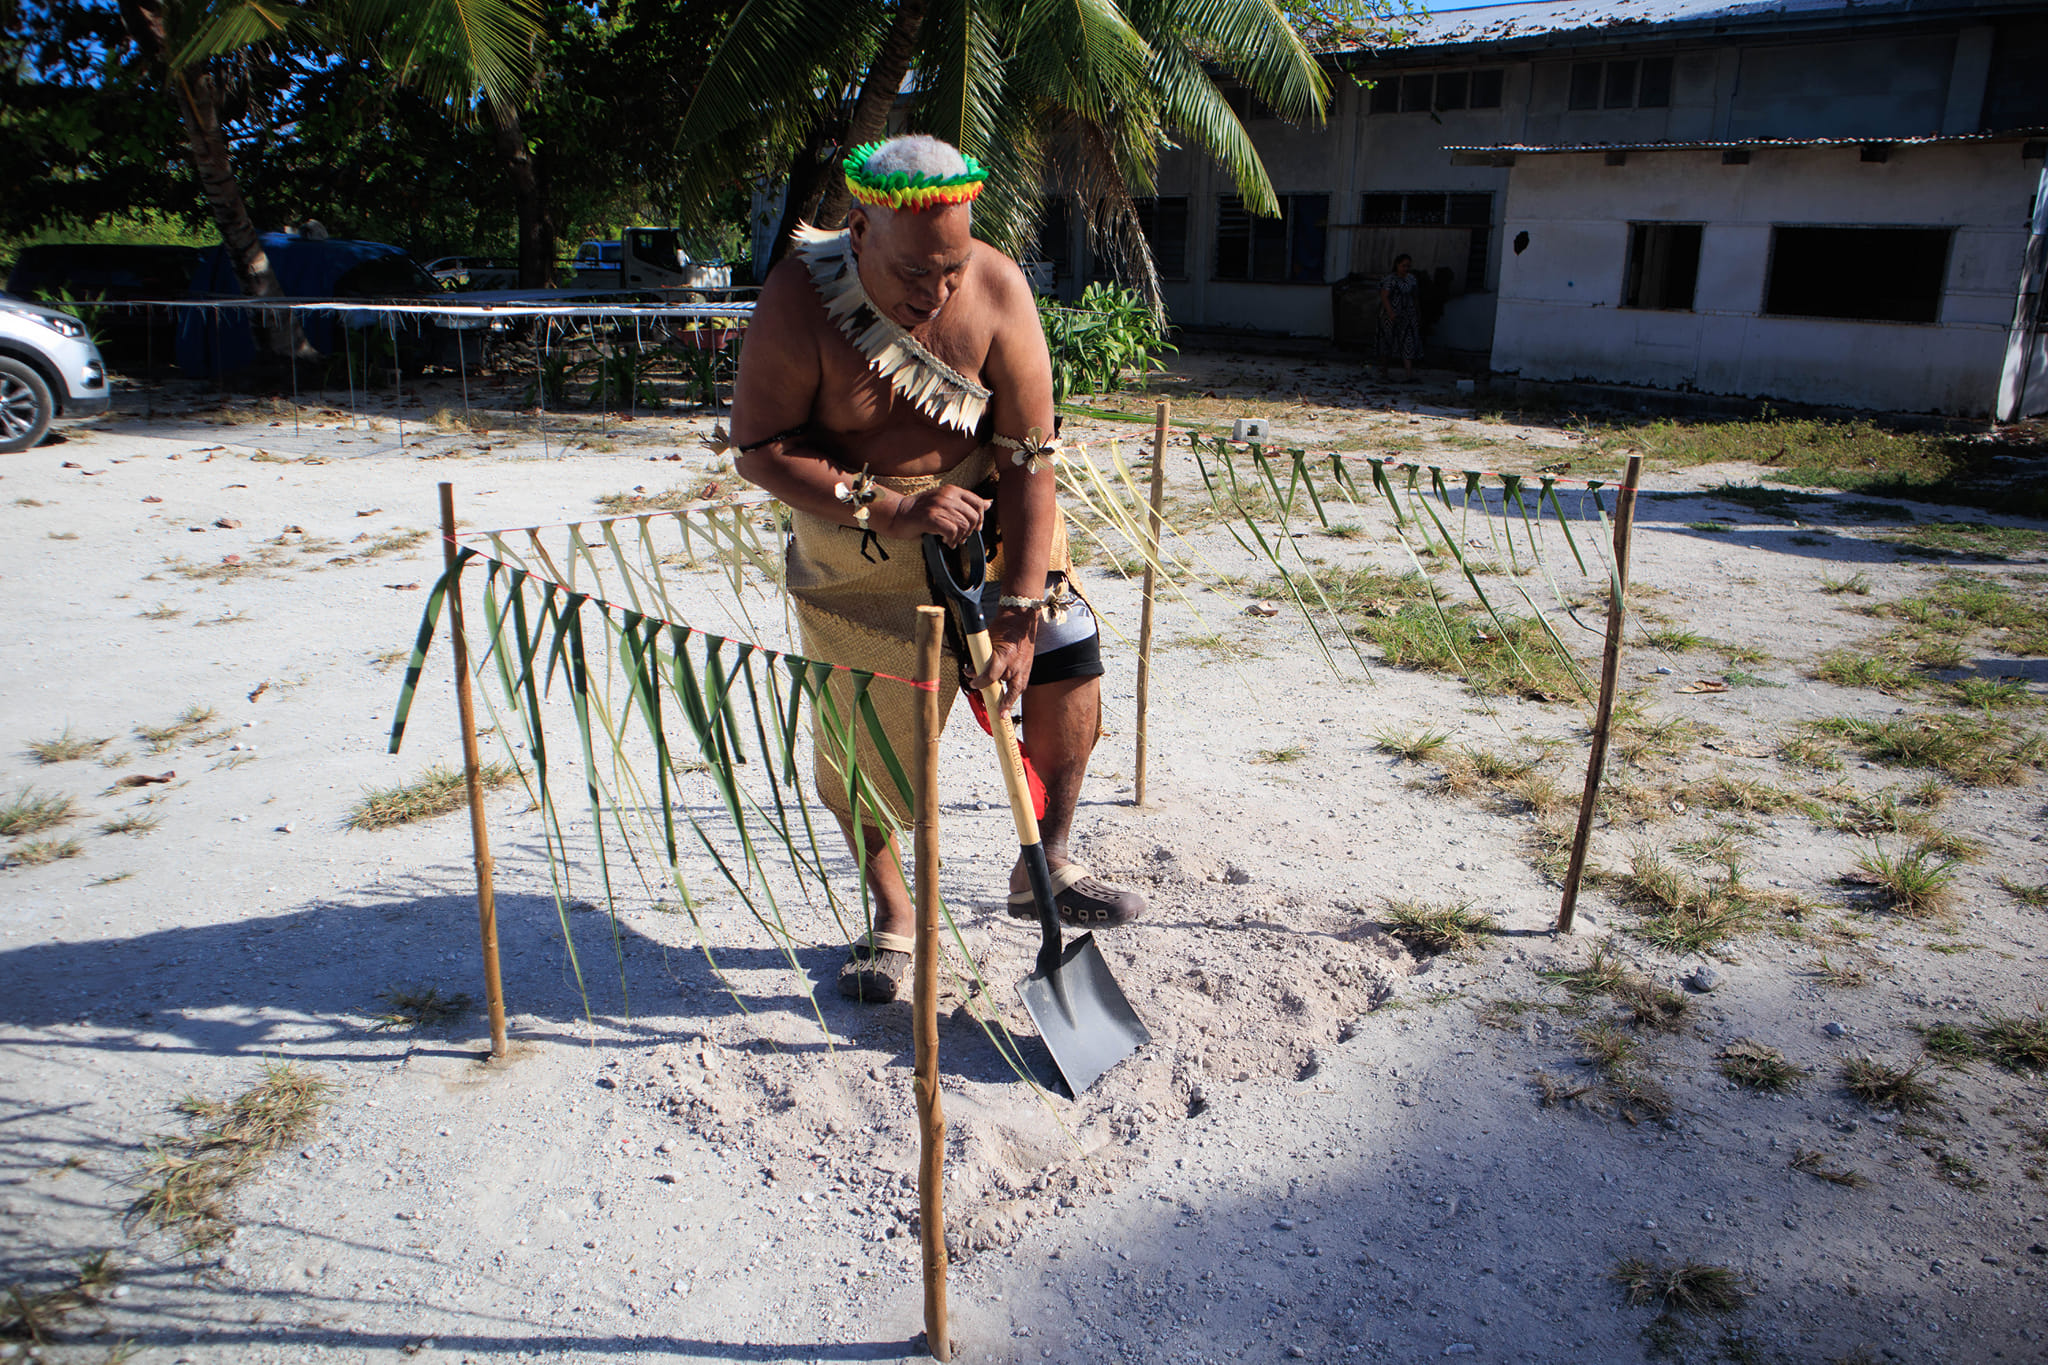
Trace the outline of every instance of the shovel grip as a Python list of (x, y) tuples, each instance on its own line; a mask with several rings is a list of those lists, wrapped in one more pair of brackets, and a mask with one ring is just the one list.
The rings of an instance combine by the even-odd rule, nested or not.
[[(1016, 736), (1009, 717), (1001, 707), (1001, 684), (991, 683), (980, 693), (989, 718), (1003, 770), (1006, 788), (1020, 845), (1029, 848), (1040, 844), (1040, 834)], [(984, 629), (965, 635), (971, 661), (977, 673), (987, 668), (993, 653), (989, 633)]]

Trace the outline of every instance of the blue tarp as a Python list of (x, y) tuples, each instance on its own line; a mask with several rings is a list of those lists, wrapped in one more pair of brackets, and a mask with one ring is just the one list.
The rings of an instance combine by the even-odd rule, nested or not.
[[(393, 257), (402, 258), (407, 275), (420, 273), (401, 248), (371, 241), (306, 238), (270, 232), (260, 239), (285, 296), (295, 298), (335, 297), (341, 279), (359, 266)], [(193, 377), (211, 377), (248, 368), (258, 357), (258, 347), (250, 311), (225, 306), (220, 309), (179, 309), (175, 357), (180, 368)], [(214, 246), (202, 252), (192, 278), (193, 295), (239, 295), (240, 285), (224, 247)], [(324, 355), (337, 348), (334, 315), (302, 312), (301, 325), (308, 342)], [(347, 323), (356, 329), (378, 321), (373, 315), (356, 314)], [(381, 298), (411, 290), (377, 290)]]

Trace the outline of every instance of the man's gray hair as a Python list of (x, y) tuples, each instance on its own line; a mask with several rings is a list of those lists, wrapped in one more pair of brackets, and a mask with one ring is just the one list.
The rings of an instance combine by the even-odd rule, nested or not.
[(951, 144), (930, 135), (914, 134), (888, 139), (866, 160), (865, 169), (878, 174), (905, 172), (943, 178), (963, 174), (968, 168), (962, 153)]

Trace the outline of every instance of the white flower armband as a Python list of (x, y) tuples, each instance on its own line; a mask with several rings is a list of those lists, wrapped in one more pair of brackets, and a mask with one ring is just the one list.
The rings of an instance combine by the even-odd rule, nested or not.
[(854, 520), (864, 531), (869, 529), (870, 506), (879, 496), (880, 488), (865, 465), (860, 472), (849, 480), (835, 484), (833, 492), (836, 500), (853, 509)]
[(1066, 452), (1065, 442), (1056, 436), (1048, 440), (1042, 428), (1032, 427), (1022, 439), (999, 435), (994, 436), (994, 443), (1012, 452), (1011, 463), (1024, 469), (1027, 474), (1033, 474), (1053, 467)]

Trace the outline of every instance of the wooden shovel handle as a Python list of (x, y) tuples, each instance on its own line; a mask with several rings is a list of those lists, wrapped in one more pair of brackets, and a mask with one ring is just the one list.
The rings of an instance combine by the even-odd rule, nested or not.
[[(1001, 685), (993, 682), (980, 691), (1000, 756), (1008, 795), (1020, 845), (1029, 847), (1040, 843), (1039, 828), (1015, 733), (1008, 716), (1001, 707)], [(989, 633), (984, 629), (965, 636), (970, 657), (977, 674), (987, 668), (993, 653)]]

